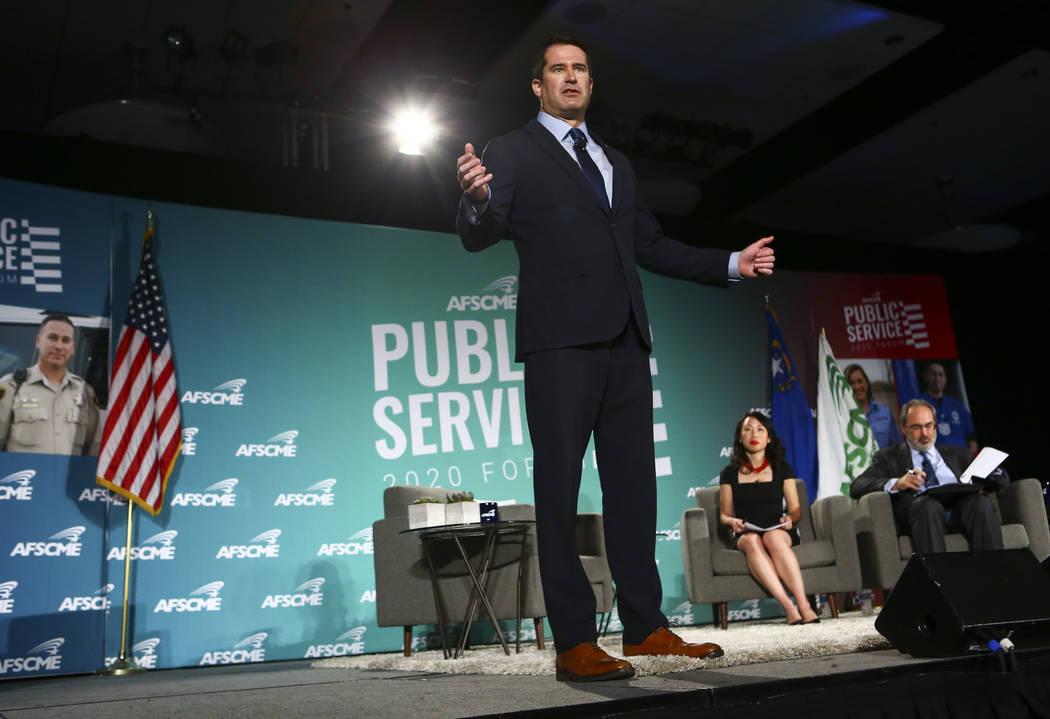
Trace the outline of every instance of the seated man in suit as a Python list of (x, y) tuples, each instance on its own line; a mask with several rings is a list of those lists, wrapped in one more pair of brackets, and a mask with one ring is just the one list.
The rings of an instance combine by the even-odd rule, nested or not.
[[(955, 483), (974, 457), (968, 448), (953, 446), (935, 446), (937, 435), (935, 410), (926, 400), (914, 399), (903, 405), (900, 415), (905, 441), (878, 451), (869, 467), (853, 482), (850, 492), (852, 498), (858, 499), (865, 494), (882, 491), (891, 494), (894, 517), (900, 533), (910, 535), (916, 553), (946, 552), (945, 533), (963, 531), (974, 550), (1003, 549), (1000, 521), (994, 507), (983, 492), (953, 494), (935, 497), (925, 493), (930, 487)], [(1009, 480), (1004, 470), (998, 468), (989, 478), (1001, 487)]]

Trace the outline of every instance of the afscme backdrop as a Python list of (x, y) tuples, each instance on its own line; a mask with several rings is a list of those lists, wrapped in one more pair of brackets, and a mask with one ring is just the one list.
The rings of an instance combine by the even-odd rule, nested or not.
[[(532, 456), (525, 416), (522, 365), (513, 362), (517, 259), (509, 242), (477, 255), (464, 252), (454, 235), (154, 203), (155, 251), (170, 321), (184, 426), (182, 452), (158, 517), (134, 510), (129, 647), (140, 665), (155, 668), (317, 657), (401, 649), (402, 629), (376, 626), (371, 525), (382, 516), (383, 489), (405, 483), (468, 490), (479, 499), (532, 502)], [(763, 307), (769, 293), (795, 358), (815, 354), (817, 332), (827, 316), (829, 338), (868, 316), (873, 326), (834, 347), (840, 359), (851, 356), (851, 338), (907, 332), (889, 309), (857, 313), (884, 286), (882, 300), (929, 307), (951, 339), (950, 352), (897, 355), (867, 345), (852, 357), (954, 356), (943, 285), (928, 277), (920, 298), (891, 296), (901, 279), (866, 276), (857, 292), (844, 276), (779, 274), (769, 281), (741, 283), (728, 290), (704, 288), (643, 273), (653, 332), (654, 428), (660, 501), (657, 553), (664, 589), (664, 612), (681, 625), (709, 622), (711, 607), (690, 604), (685, 594), (678, 524), (697, 487), (714, 484), (728, 457), (734, 424), (744, 410), (768, 404), (770, 366)], [(97, 670), (118, 653), (127, 506), (94, 483), (95, 458), (0, 453), (0, 678)], [(116, 338), (134, 279), (146, 220), (145, 202), (0, 179), (0, 312), (15, 317), (28, 308), (111, 318)], [(603, 510), (594, 455), (584, 461), (580, 511)], [(731, 606), (734, 619), (777, 613), (776, 603), (769, 600)], [(436, 644), (436, 627), (416, 627), (416, 648)], [(473, 641), (493, 641), (491, 625), (478, 623)], [(825, 278), (835, 297), (812, 301)]]

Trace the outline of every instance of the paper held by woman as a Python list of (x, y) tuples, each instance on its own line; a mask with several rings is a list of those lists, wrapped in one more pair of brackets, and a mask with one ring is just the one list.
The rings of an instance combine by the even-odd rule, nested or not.
[(749, 522), (744, 522), (745, 528), (751, 531), (758, 532), (766, 532), (775, 529), (787, 526), (787, 522), (784, 522), (767, 527), (761, 527)]

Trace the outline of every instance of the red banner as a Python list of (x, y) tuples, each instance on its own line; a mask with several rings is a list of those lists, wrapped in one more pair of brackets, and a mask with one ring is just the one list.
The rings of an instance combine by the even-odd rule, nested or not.
[(930, 275), (852, 275), (828, 274), (820, 276), (820, 281), (809, 285), (813, 295), (810, 305), (815, 327), (824, 329), (837, 358), (933, 359), (958, 356), (943, 278)]

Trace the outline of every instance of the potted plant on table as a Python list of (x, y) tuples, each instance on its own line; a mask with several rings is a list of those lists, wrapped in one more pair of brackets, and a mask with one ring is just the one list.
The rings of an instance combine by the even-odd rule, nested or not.
[(474, 495), (470, 492), (457, 492), (448, 496), (445, 511), (445, 524), (467, 524), (480, 522), (480, 507), (478, 502), (474, 501)]
[(424, 495), (408, 506), (409, 529), (413, 529), (444, 525), (446, 521), (445, 504), (439, 499)]

